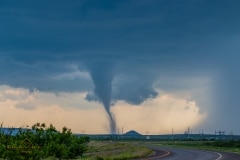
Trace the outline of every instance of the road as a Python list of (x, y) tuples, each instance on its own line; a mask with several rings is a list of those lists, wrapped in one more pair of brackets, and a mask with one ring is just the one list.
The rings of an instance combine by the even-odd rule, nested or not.
[(156, 153), (146, 158), (140, 159), (143, 160), (240, 160), (240, 154), (232, 153), (218, 152), (204, 151), (202, 150), (188, 149), (172, 148), (152, 147), (154, 150), (155, 152)]

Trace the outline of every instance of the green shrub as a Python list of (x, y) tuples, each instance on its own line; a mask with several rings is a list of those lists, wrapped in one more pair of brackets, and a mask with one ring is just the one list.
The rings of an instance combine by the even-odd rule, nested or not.
[(77, 136), (73, 135), (70, 129), (63, 127), (61, 132), (56, 130), (56, 129), (52, 124), (47, 128), (45, 124), (35, 123), (31, 129), (25, 129), (19, 128), (16, 135), (12, 135), (13, 128), (8, 134), (4, 133), (0, 129), (0, 157), (8, 159), (40, 159), (50, 157), (52, 156), (58, 158), (64, 159), (75, 158), (82, 155), (87, 149), (87, 144), (89, 141), (88, 137)]

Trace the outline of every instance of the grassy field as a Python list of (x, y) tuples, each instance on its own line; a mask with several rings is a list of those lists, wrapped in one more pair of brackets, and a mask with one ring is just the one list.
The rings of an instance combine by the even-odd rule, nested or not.
[(187, 148), (198, 149), (205, 150), (218, 151), (229, 152), (240, 153), (240, 146), (232, 144), (230, 144), (226, 142), (222, 142), (219, 144), (218, 142), (212, 141), (177, 141), (160, 141), (156, 142), (148, 142), (147, 146), (148, 145), (165, 146), (170, 147), (183, 148)]
[(81, 158), (78, 159), (85, 160), (120, 160), (138, 158), (143, 157), (148, 155), (152, 153), (152, 150), (146, 147), (140, 145), (136, 145), (136, 143), (134, 142), (121, 142), (103, 141), (91, 141), (89, 145), (89, 149), (87, 153), (83, 155), (85, 156)]

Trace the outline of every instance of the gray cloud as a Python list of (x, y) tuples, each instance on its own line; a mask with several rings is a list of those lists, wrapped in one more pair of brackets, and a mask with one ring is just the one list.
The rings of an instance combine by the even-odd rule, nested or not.
[[(0, 2), (0, 18), (1, 22), (0, 31), (0, 84), (54, 92), (59, 91), (86, 91), (93, 94), (88, 94), (87, 100), (97, 100), (103, 103), (111, 119), (110, 107), (111, 101), (123, 100), (132, 104), (139, 104), (149, 98), (154, 98), (157, 94), (154, 87), (156, 81), (160, 81), (162, 77), (176, 77), (167, 83), (159, 83), (158, 87), (171, 91), (190, 87), (188, 84), (183, 85), (179, 80), (185, 77), (196, 77), (200, 75), (206, 75), (213, 74), (214, 86), (209, 86), (215, 90), (215, 101), (219, 102), (218, 109), (221, 116), (219, 123), (211, 124), (220, 127), (224, 114), (233, 114), (234, 116), (225, 121), (223, 127), (228, 128), (230, 122), (233, 128), (237, 116), (238, 104), (239, 73), (239, 66), (237, 61), (239, 48), (240, 22), (238, 18), (240, 5), (239, 1), (174, 1), (157, 1), (153, 0), (145, 1), (132, 1), (90, 1), (73, 1), (69, 4), (62, 1), (44, 1), (38, 2), (20, 1), (8, 1)], [(79, 71), (88, 72), (92, 80), (73, 74)], [(203, 98), (196, 94), (194, 98), (204, 107)], [(76, 65), (77, 69), (66, 67), (72, 64)]]
[[(145, 78), (137, 74), (138, 75), (131, 74), (127, 74), (125, 75), (118, 75), (113, 82), (113, 97), (112, 99), (117, 101), (118, 100), (123, 100), (129, 103), (134, 104), (139, 104), (150, 98), (154, 98), (158, 95), (156, 91), (154, 90), (153, 85), (153, 81), (151, 81), (155, 78), (151, 77)], [(148, 73), (141, 73), (144, 75), (150, 74)]]

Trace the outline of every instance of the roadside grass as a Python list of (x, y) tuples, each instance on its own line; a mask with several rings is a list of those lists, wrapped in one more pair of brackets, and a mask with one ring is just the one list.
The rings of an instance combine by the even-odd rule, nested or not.
[(103, 141), (91, 141), (89, 144), (89, 149), (87, 153), (85, 153), (83, 157), (79, 158), (79, 160), (122, 160), (138, 158), (144, 157), (152, 153), (152, 150), (144, 146), (135, 145), (134, 143), (130, 142), (121, 142)]
[(215, 143), (217, 142), (211, 141), (159, 141), (157, 142), (151, 142), (149, 143), (154, 145), (161, 146), (171, 147), (180, 148), (186, 148), (197, 149), (213, 151), (231, 152), (236, 153), (240, 153), (240, 148), (238, 145), (237, 147), (233, 145), (234, 146), (229, 146), (225, 145), (224, 147), (224, 142), (222, 146), (215, 146)]

